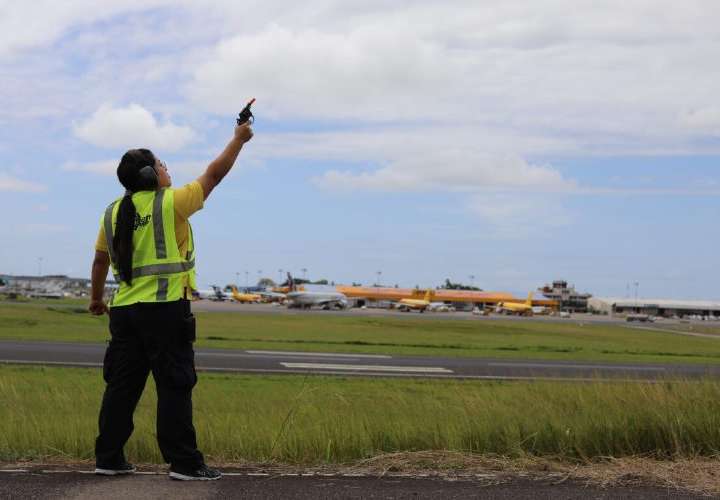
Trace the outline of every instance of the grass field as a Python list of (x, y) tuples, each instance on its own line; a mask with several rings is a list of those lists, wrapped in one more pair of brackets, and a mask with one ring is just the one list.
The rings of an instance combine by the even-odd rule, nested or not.
[[(381, 453), (426, 450), (445, 450), (518, 457), (531, 455), (581, 461), (594, 458), (645, 455), (660, 458), (712, 456), (720, 452), (720, 382), (612, 383), (570, 384), (339, 378), (290, 376), (272, 377), (202, 374), (195, 392), (196, 424), (200, 446), (212, 461), (278, 461), (305, 464), (341, 462), (375, 456)], [(92, 459), (98, 409), (104, 387), (99, 369), (0, 366), (0, 460), (49, 458)], [(161, 462), (154, 436), (154, 388), (150, 381), (135, 416), (136, 430), (127, 448), (128, 457), (139, 462)]]
[[(298, 350), (328, 352), (381, 353), (392, 354), (598, 361), (684, 363), (720, 363), (720, 340), (711, 338), (691, 337), (668, 333), (633, 329), (611, 324), (603, 325), (517, 321), (426, 320), (414, 318), (343, 316), (225, 313), (200, 313), (198, 317), (198, 347), (250, 349)], [(102, 342), (108, 339), (107, 317), (93, 317), (85, 312), (86, 301), (36, 301), (21, 303), (0, 300), (0, 339), (9, 339)]]

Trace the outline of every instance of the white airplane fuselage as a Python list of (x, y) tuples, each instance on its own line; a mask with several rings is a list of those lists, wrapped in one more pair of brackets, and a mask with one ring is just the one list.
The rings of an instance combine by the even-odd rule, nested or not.
[(288, 306), (301, 308), (322, 307), (326, 308), (335, 307), (345, 309), (348, 305), (347, 298), (344, 294), (337, 292), (296, 291), (287, 293)]

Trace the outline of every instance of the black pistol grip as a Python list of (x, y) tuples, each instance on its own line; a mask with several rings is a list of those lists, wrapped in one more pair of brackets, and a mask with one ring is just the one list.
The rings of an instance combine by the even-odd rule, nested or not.
[(247, 114), (243, 112), (242, 112), (236, 120), (237, 121), (237, 125), (241, 125), (245, 123), (247, 123), (252, 124), (254, 120), (254, 115), (250, 112), (248, 110)]

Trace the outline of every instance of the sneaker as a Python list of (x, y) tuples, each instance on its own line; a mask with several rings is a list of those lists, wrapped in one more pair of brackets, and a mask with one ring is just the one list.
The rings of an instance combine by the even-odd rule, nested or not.
[(95, 470), (95, 474), (109, 476), (122, 475), (129, 474), (133, 474), (136, 470), (135, 466), (127, 462), (120, 463), (122, 464), (112, 466), (108, 466), (97, 464)]
[(196, 469), (188, 469), (171, 465), (169, 475), (171, 479), (190, 481), (198, 481), (216, 480), (220, 479), (222, 475), (219, 470), (210, 468), (205, 464), (203, 464)]

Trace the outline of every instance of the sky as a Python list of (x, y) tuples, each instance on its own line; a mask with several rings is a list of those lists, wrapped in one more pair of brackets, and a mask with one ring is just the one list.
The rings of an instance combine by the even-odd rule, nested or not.
[(107, 204), (123, 193), (114, 172), (125, 150), (145, 146), (166, 162), (176, 187), (195, 179), (232, 137), (235, 115), (254, 96), (255, 137), (245, 146), (233, 170), (192, 219), (196, 239), (198, 284), (254, 283), (260, 276), (278, 279), (281, 270), (335, 282), (433, 287), (447, 279), (522, 295), (557, 278), (598, 296), (634, 296), (659, 298), (720, 299), (717, 259), (720, 181), (720, 3), (710, 0), (572, 1), (539, 0), (467, 1), (259, 1), (73, 0), (0, 1), (0, 211), (4, 229), (0, 255), (0, 273), (89, 275), (100, 217)]

